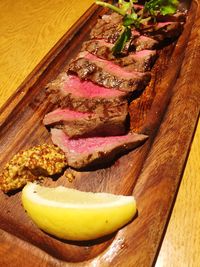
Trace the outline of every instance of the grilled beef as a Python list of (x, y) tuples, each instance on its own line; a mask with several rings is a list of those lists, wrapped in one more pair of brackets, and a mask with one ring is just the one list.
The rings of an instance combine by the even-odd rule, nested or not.
[(121, 154), (138, 146), (147, 139), (147, 136), (139, 134), (134, 134), (134, 133), (126, 135), (120, 136), (96, 137), (84, 138), (74, 139), (70, 139), (62, 130), (58, 129), (51, 129), (51, 136), (53, 143), (59, 147), (64, 152), (65, 152), (68, 163), (69, 166), (78, 169), (87, 167), (101, 163), (106, 163), (110, 162), (114, 159)]
[(126, 70), (133, 71), (142, 72), (149, 71), (154, 63), (156, 58), (156, 51), (154, 50), (142, 50), (142, 51), (134, 53), (129, 53), (129, 55), (128, 56), (119, 58), (114, 61), (115, 63), (120, 65), (121, 66), (125, 67)]
[(158, 41), (162, 41), (165, 39), (169, 39), (178, 37), (182, 31), (183, 27), (183, 23), (177, 22), (158, 22), (160, 23), (152, 24), (151, 26), (151, 24), (145, 27), (141, 30), (143, 34), (150, 36), (156, 40)]
[[(121, 22), (121, 17), (120, 15), (116, 15), (119, 19), (119, 21), (113, 20), (112, 22), (112, 17), (115, 13), (111, 14), (113, 15), (106, 15), (107, 20), (103, 19), (103, 18), (98, 20), (98, 22), (91, 32), (90, 38), (95, 40), (101, 40), (111, 44), (115, 43), (119, 37), (122, 31)], [(133, 28), (132, 31), (132, 36), (130, 40), (126, 45), (122, 52), (122, 54), (128, 54), (128, 51), (131, 50), (139, 51), (147, 49), (149, 50), (154, 49), (157, 47), (158, 43), (159, 42), (149, 37), (144, 36)], [(101, 53), (107, 53), (107, 48), (105, 51), (102, 47), (102, 49)]]
[[(156, 47), (160, 41), (171, 38), (175, 38), (179, 36), (181, 32), (183, 27), (183, 23), (186, 17), (186, 12), (177, 12), (177, 14), (164, 16), (158, 15), (157, 20), (161, 22), (157, 23), (153, 23), (143, 27), (143, 29), (141, 29), (139, 34), (133, 27), (132, 31), (132, 35), (131, 40), (127, 43), (126, 47), (125, 52), (132, 49), (132, 45), (134, 45), (136, 52), (145, 49), (152, 49)], [(96, 25), (91, 32), (91, 39), (102, 39), (109, 43), (115, 44), (122, 31), (122, 16), (114, 13), (110, 15), (106, 15), (99, 19)], [(154, 39), (147, 39), (142, 35), (146, 35)], [(140, 10), (142, 6), (139, 6), (138, 10)]]
[(47, 90), (50, 94), (50, 98), (51, 102), (56, 103), (57, 107), (63, 107), (68, 108), (82, 112), (89, 112), (101, 114), (101, 112), (105, 116), (110, 116), (116, 112), (121, 113), (119, 112), (125, 113), (127, 112), (128, 104), (126, 99), (127, 95), (123, 92), (118, 90), (112, 90), (96, 85), (89, 81), (81, 81), (77, 76), (68, 75), (64, 72), (59, 75), (59, 77), (49, 84)]
[(128, 70), (142, 72), (149, 71), (154, 62), (156, 58), (156, 51), (154, 50), (144, 50), (139, 52), (133, 53), (133, 52), (126, 56), (117, 57), (117, 59), (113, 54), (112, 49), (113, 45), (106, 42), (102, 40), (89, 40), (91, 41), (84, 42), (82, 49), (83, 51), (87, 51), (94, 55), (95, 55), (100, 58), (108, 60), (112, 60), (114, 63), (119, 65), (123, 67), (128, 65)]
[[(186, 10), (182, 10), (182, 11), (179, 10), (174, 14), (163, 15), (159, 13), (156, 16), (156, 21), (161, 22), (159, 21), (166, 22), (185, 22), (187, 12)], [(134, 8), (137, 14), (139, 12), (143, 9), (144, 6), (143, 5), (135, 4), (134, 3)]]
[(115, 60), (116, 58), (113, 54), (112, 50), (113, 44), (106, 42), (102, 39), (98, 40), (91, 40), (84, 42), (82, 47), (82, 51), (87, 51), (94, 55), (95, 55), (100, 58), (110, 60)]
[(131, 46), (132, 50), (139, 51), (137, 52), (144, 50), (150, 50), (154, 49), (158, 46), (159, 42), (149, 37), (142, 35), (139, 36), (137, 36), (131, 40)]
[(185, 22), (186, 18), (186, 16), (187, 12), (185, 11), (178, 11), (178, 12), (172, 15), (168, 14), (170, 15), (166, 15), (164, 16), (160, 14), (156, 16), (156, 20), (159, 22)]
[[(155, 59), (156, 52), (151, 50), (158, 46), (159, 42), (169, 38), (177, 37), (182, 29), (182, 23), (178, 22), (161, 22), (143, 27), (139, 32), (132, 28), (132, 36), (123, 53), (115, 59), (111, 52), (114, 43), (120, 35), (122, 28), (122, 16), (114, 13), (102, 17), (94, 28), (91, 33), (92, 40), (84, 43), (83, 50), (69, 65), (67, 71), (68, 74), (64, 73), (55, 81), (49, 85), (48, 90), (56, 99), (59, 103), (60, 107), (65, 107), (76, 110), (76, 115), (65, 115), (67, 111), (59, 110), (52, 112), (55, 114), (61, 112), (62, 116), (58, 115), (58, 118), (52, 122), (56, 128), (51, 129), (52, 142), (65, 152), (69, 166), (77, 169), (88, 167), (113, 160), (116, 156), (141, 144), (148, 137), (144, 135), (132, 134), (118, 136), (114, 126), (108, 127), (100, 123), (104, 122), (115, 123), (121, 126), (122, 133), (124, 129), (124, 123), (127, 112), (127, 103), (126, 99), (132, 91), (144, 89), (150, 79), (150, 73), (145, 71), (149, 70)], [(105, 135), (116, 135), (114, 136), (98, 136), (92, 137), (89, 135), (101, 135), (102, 128)], [(47, 115), (45, 119), (52, 116), (52, 113)], [(77, 111), (86, 112), (80, 115)], [(84, 138), (79, 136), (83, 134)], [(99, 126), (101, 130), (99, 134)], [(129, 51), (136, 51), (135, 53)]]
[(72, 73), (75, 73), (82, 79), (90, 80), (99, 85), (107, 88), (111, 88), (120, 90), (126, 92), (132, 92), (136, 90), (143, 90), (148, 83), (150, 79), (150, 73), (146, 72), (147, 73), (133, 72), (127, 71), (126, 69), (106, 60), (100, 59), (93, 55), (87, 52), (83, 52), (79, 54), (79, 57), (70, 63), (68, 71)]
[(103, 114), (86, 113), (74, 111), (67, 109), (57, 109), (45, 115), (43, 122), (46, 125), (50, 125), (53, 127), (62, 129), (66, 133), (69, 138), (76, 138), (82, 136), (82, 137), (89, 136), (97, 136), (116, 135), (120, 135), (125, 134), (125, 126), (127, 114), (127, 110), (122, 110), (125, 112), (118, 112), (111, 114), (108, 116), (103, 116)]
[(96, 25), (95, 26), (92, 30), (90, 34), (91, 39), (103, 39), (110, 43), (115, 43), (119, 35), (122, 30), (122, 16), (114, 12), (110, 15), (106, 15), (102, 16), (102, 18), (98, 20)]

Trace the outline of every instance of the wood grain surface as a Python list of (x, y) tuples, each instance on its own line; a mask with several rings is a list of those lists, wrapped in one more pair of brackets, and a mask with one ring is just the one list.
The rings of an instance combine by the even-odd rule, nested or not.
[(199, 266), (200, 256), (200, 212), (199, 208), (200, 198), (200, 194), (199, 192), (200, 186), (200, 124), (199, 122), (195, 135), (182, 180), (178, 194), (172, 214), (160, 252), (155, 267), (175, 267), (179, 266), (186, 267), (194, 267)]
[(9, 0), (0, 1), (1, 16), (0, 17), (0, 50), (1, 54), (0, 65), (1, 72), (0, 76), (1, 80), (0, 87), (0, 104), (1, 106), (23, 81), (32, 70), (64, 34), (87, 9), (94, 2), (93, 0), (75, 1), (76, 0), (66, 1), (43, 0), (39, 1), (33, 0), (29, 1), (19, 0), (15, 1)]
[[(157, 262), (157, 266), (186, 266), (197, 266), (194, 262), (198, 263), (198, 251), (199, 239), (196, 240), (197, 234), (195, 230), (199, 228), (198, 220), (199, 216), (197, 202), (200, 196), (196, 191), (198, 187), (199, 159), (198, 157), (199, 153), (199, 127), (198, 127), (186, 169), (176, 203), (160, 255)], [(6, 74), (4, 78), (7, 82), (9, 76), (11, 79), (11, 84), (6, 82), (0, 92), (2, 93), (1, 98), (2, 104), (8, 98), (18, 85), (27, 75), (30, 71), (43, 57), (56, 41), (63, 35), (65, 31), (58, 33), (56, 28), (64, 26), (58, 23), (52, 26), (52, 23), (59, 19), (59, 14), (64, 8), (67, 13), (74, 2), (74, 21), (71, 17), (71, 11), (68, 17), (72, 19), (71, 24), (68, 21), (67, 24), (71, 25), (79, 15), (77, 9), (81, 13), (88, 8), (85, 0), (82, 8), (80, 2), (76, 5), (75, 1), (71, 1), (70, 6), (66, 7), (68, 5), (63, 1), (59, 1), (59, 8), (55, 7), (55, 3), (51, 5), (51, 1), (41, 1), (41, 6), (35, 1), (29, 1), (28, 7), (23, 5), (23, 1), (16, 1), (20, 5), (12, 8), (14, 15), (20, 6), (22, 11), (21, 17), (24, 24), (26, 29), (29, 28), (30, 21), (37, 21), (37, 15), (39, 24), (31, 29), (31, 33), (28, 37), (30, 44), (27, 43), (26, 49), (21, 50), (19, 58), (13, 56), (14, 48), (8, 50), (12, 53), (10, 58), (15, 61), (9, 65), (15, 67), (12, 69), (5, 65), (4, 59), (10, 57), (2, 56), (2, 68)], [(4, 265), (9, 264), (18, 257), (16, 256), (27, 252), (31, 245), (10, 235), (1, 230), (0, 239), (1, 245), (0, 250), (1, 256), (6, 252), (10, 252), (11, 257), (4, 257), (3, 262)], [(59, 263), (39, 249), (31, 246), (31, 251), (33, 251), (33, 259), (29, 261), (26, 266), (32, 266), (33, 261), (38, 257), (37, 266), (45, 266), (48, 260), (47, 266), (59, 266)], [(6, 36), (9, 23), (4, 21), (2, 25), (6, 26), (6, 32), (0, 37), (4, 36), (8, 43), (13, 42), (12, 38), (12, 34)], [(5, 14), (11, 7), (11, 2), (7, 1), (2, 1), (2, 11), (5, 7)], [(12, 30), (14, 35), (20, 40), (18, 30), (23, 32), (23, 27), (18, 29)], [(50, 27), (51, 36), (40, 35), (42, 27), (42, 32), (48, 32), (48, 27)], [(32, 46), (30, 45), (34, 38), (32, 34), (37, 29), (35, 44)], [(47, 18), (51, 15), (51, 20), (46, 19), (46, 22), (40, 21), (40, 15)], [(43, 54), (40, 55), (41, 41), (44, 47)], [(27, 56), (26, 61), (23, 65), (21, 58)], [(35, 45), (37, 48), (36, 57), (34, 54)], [(121, 247), (122, 243), (118, 242), (116, 246)], [(15, 23), (11, 24), (10, 28), (14, 28)], [(21, 257), (21, 265), (25, 258)], [(21, 67), (25, 69), (21, 72), (19, 71)], [(136, 189), (136, 195), (141, 193)], [(19, 250), (16, 249), (16, 244), (18, 244)], [(182, 257), (178, 254), (181, 250)], [(11, 89), (5, 91), (5, 87)], [(25, 73), (24, 76), (17, 76), (22, 74)], [(193, 238), (190, 238), (191, 231)], [(3, 45), (5, 50), (5, 45), (2, 40)], [(27, 47), (31, 47), (30, 52)], [(190, 116), (186, 118), (190, 121)], [(184, 246), (184, 242), (189, 245)], [(124, 265), (127, 266), (136, 266), (134, 265)], [(191, 62), (185, 62), (186, 65)], [(19, 26), (22, 21), (20, 19)], [(15, 247), (15, 255), (13, 252)], [(21, 42), (18, 46), (21, 47)], [(2, 48), (2, 53), (5, 51)], [(31, 20), (30, 17), (35, 18)], [(176, 260), (178, 256), (179, 261)], [(88, 6), (90, 4), (88, 0)], [(131, 254), (128, 256), (131, 258)]]

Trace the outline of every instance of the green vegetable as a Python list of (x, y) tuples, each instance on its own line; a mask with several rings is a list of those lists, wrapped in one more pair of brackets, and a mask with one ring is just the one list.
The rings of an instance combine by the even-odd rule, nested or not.
[(133, 9), (132, 14), (126, 14), (124, 17), (123, 21), (123, 25), (126, 26), (135, 25), (137, 29), (138, 27), (139, 29), (140, 23), (140, 17), (138, 17), (138, 16)]
[(147, 1), (144, 6), (144, 11), (146, 12), (147, 10), (151, 16), (155, 16), (159, 13), (163, 15), (174, 14), (176, 12), (178, 4), (179, 3), (178, 0), (149, 0), (151, 1)]
[(156, 22), (156, 16), (159, 14), (164, 15), (173, 14), (176, 12), (179, 0), (152, 0), (146, 1), (143, 8), (136, 14), (133, 3), (137, 3), (139, 0), (131, 0), (127, 1), (123, 0), (118, 0), (118, 6), (113, 5), (102, 1), (95, 1), (98, 5), (109, 8), (115, 12), (123, 16), (123, 29), (112, 50), (114, 55), (118, 54), (122, 51), (126, 44), (131, 38), (131, 28), (132, 24), (136, 29), (140, 28), (142, 24), (146, 24), (149, 20), (153, 19), (154, 22)]
[(131, 36), (131, 31), (130, 27), (124, 27), (123, 25), (123, 29), (122, 32), (116, 42), (113, 48), (112, 49), (113, 54), (116, 55), (120, 53), (123, 49), (126, 43), (130, 40)]

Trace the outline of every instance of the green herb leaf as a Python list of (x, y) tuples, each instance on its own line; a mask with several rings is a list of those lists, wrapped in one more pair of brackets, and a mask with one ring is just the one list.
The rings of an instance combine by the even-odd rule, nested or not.
[(167, 6), (163, 6), (160, 11), (161, 11), (161, 13), (162, 15), (173, 14), (176, 12), (177, 7), (174, 5), (171, 5)]
[(123, 23), (124, 26), (129, 26), (133, 24), (138, 27), (139, 23), (139, 19), (137, 14), (134, 12), (133, 13), (129, 15), (129, 14), (124, 16)]
[(177, 0), (150, 0), (145, 3), (144, 10), (145, 12), (149, 12), (150, 15), (155, 16), (159, 13), (163, 15), (174, 14), (176, 12), (179, 1)]
[(131, 2), (121, 1), (120, 5), (119, 3), (120, 9), (122, 9), (125, 14), (130, 10), (131, 10), (132, 6)]
[(131, 36), (131, 31), (130, 27), (123, 27), (123, 30), (116, 42), (113, 48), (112, 47), (112, 51), (114, 55), (118, 55), (123, 49), (126, 43), (130, 40)]

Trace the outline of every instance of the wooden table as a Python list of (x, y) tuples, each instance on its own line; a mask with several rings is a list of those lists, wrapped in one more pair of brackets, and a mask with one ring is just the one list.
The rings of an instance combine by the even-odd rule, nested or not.
[[(38, 1), (34, 0), (25, 1), (21, 0), (14, 1), (10, 0), (2, 0), (0, 3), (0, 55), (0, 105), (3, 105), (10, 96), (39, 62), (63, 35), (73, 24), (88, 8), (94, 1), (92, 0), (77, 1), (73, 0), (69, 1), (59, 0), (61, 1), (45, 0)], [(172, 214), (156, 263), (156, 267), (179, 267), (177, 266), (186, 267), (199, 266), (200, 256), (200, 208), (199, 210), (200, 197), (200, 123), (198, 123), (180, 187)], [(7, 240), (3, 240), (1, 236), (0, 257), (9, 257), (8, 253), (12, 252)]]

